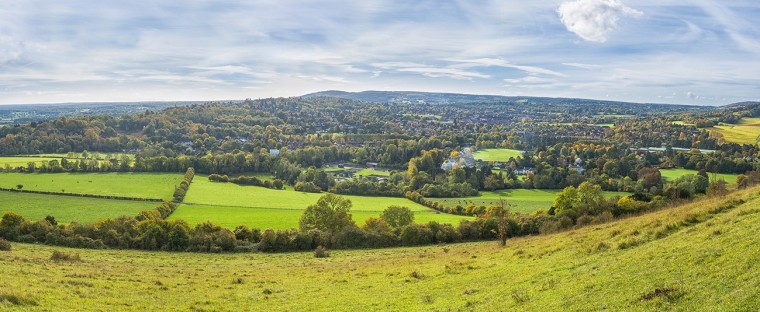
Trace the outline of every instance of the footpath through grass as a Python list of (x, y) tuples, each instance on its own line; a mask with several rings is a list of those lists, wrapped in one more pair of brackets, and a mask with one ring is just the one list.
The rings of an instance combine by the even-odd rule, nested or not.
[(141, 198), (170, 199), (176, 186), (180, 183), (183, 175), (178, 173), (115, 173), (0, 173), (0, 188), (17, 188), (18, 183), (23, 185), (23, 190), (29, 190), (78, 194), (85, 194), (119, 196)]
[[(0, 302), (0, 309), (7, 311), (80, 310), (168, 310), (225, 311), (230, 310), (283, 311), (449, 311), (660, 311), (667, 310), (690, 311), (716, 310), (731, 311), (755, 311), (760, 304), (760, 255), (756, 235), (760, 230), (760, 189), (754, 188), (725, 198), (711, 199), (644, 215), (555, 234), (511, 239), (504, 249), (491, 242), (370, 250), (332, 251), (330, 258), (315, 258), (312, 252), (271, 254), (207, 254), (77, 249), (12, 243), (12, 251), (0, 251), (1, 296), (20, 298), (19, 303)], [(53, 250), (80, 255), (81, 261), (71, 262), (50, 260)], [(731, 198), (743, 198), (744, 204), (730, 204)]]
[(121, 200), (66, 196), (0, 191), (0, 216), (7, 212), (11, 212), (19, 214), (28, 220), (38, 221), (49, 215), (54, 217), (60, 223), (68, 224), (75, 221), (84, 224), (89, 224), (104, 218), (113, 218), (124, 215), (133, 216), (143, 210), (150, 210), (156, 207), (157, 203), (153, 202)]

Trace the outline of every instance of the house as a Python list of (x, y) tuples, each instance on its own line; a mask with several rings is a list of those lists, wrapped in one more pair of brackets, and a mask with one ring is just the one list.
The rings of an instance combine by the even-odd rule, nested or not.
[(583, 173), (585, 169), (579, 166), (573, 165), (575, 166), (572, 166), (568, 167), (568, 170), (570, 170), (578, 172), (580, 174), (582, 174)]
[(524, 167), (521, 169), (517, 169), (513, 172), (517, 175), (526, 175), (530, 173), (535, 173), (535, 169), (531, 167)]
[(270, 156), (274, 157), (278, 157), (280, 154), (280, 150), (276, 149), (269, 149), (269, 152)]
[(366, 162), (366, 163), (367, 168), (371, 168), (374, 169), (378, 167), (379, 165), (379, 163), (375, 162)]

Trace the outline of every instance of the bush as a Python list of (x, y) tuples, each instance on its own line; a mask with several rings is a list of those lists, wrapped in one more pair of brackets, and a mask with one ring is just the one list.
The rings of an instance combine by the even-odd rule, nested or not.
[(294, 188), (296, 191), (305, 192), (315, 193), (319, 193), (323, 190), (321, 188), (312, 182), (299, 182), (295, 184)]
[(0, 251), (11, 251), (12, 248), (10, 243), (7, 241), (1, 238), (0, 239)]
[(326, 258), (330, 256), (330, 253), (328, 249), (322, 246), (318, 246), (315, 250), (315, 257), (318, 258)]
[(73, 262), (77, 261), (81, 261), (80, 255), (78, 254), (69, 254), (64, 252), (58, 251), (53, 251), (52, 256), (51, 254), (50, 260), (57, 261), (55, 262), (66, 261)]

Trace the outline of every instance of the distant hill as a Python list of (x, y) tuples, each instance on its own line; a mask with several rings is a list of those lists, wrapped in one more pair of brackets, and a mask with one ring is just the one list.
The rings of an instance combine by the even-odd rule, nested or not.
[(349, 92), (334, 90), (328, 90), (304, 95), (303, 97), (335, 97), (359, 101), (383, 103), (416, 103), (439, 104), (466, 103), (498, 103), (514, 103), (537, 102), (548, 104), (568, 104), (577, 105), (590, 104), (597, 105), (601, 104), (620, 105), (647, 105), (684, 107), (697, 110), (700, 109), (712, 109), (715, 107), (709, 107), (679, 104), (640, 103), (572, 98), (563, 98), (519, 96), (477, 95), (469, 94), (422, 92), (412, 91), (373, 91)]

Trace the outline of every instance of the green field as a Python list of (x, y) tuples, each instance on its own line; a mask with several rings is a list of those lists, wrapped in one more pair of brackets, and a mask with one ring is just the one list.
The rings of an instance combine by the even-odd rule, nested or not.
[(24, 168), (28, 167), (28, 162), (34, 162), (37, 167), (43, 162), (48, 162), (53, 160), (57, 160), (60, 162), (62, 158), (46, 157), (34, 157), (12, 156), (8, 156), (6, 157), (0, 157), (0, 169), (5, 169), (8, 165), (12, 168), (22, 167)]
[[(365, 169), (355, 169), (358, 170), (354, 173), (354, 177), (359, 177), (360, 175), (364, 177), (373, 176), (381, 176), (386, 177), (390, 176), (390, 171), (385, 171), (381, 170), (371, 169), (363, 168)], [(337, 173), (346, 171), (348, 169), (342, 168), (335, 166), (323, 167), (323, 171), (330, 173)]]
[[(209, 182), (206, 175), (196, 175), (194, 180), (185, 198), (185, 204), (178, 208), (171, 218), (184, 219), (191, 224), (195, 224), (208, 221), (228, 227), (232, 227), (243, 224), (263, 228), (287, 228), (296, 226), (304, 209), (308, 206), (314, 204), (324, 194), (297, 192), (291, 189), (285, 190), (276, 190), (253, 186), (242, 186), (230, 183)], [(356, 222), (361, 225), (367, 217), (377, 216), (390, 205), (406, 206), (415, 212), (416, 221), (423, 222), (434, 220), (441, 222), (457, 224), (466, 217), (444, 214), (437, 214), (431, 209), (404, 198), (359, 196), (345, 195), (353, 202), (352, 213)]]
[(720, 133), (726, 141), (741, 144), (757, 144), (760, 137), (760, 118), (745, 118), (747, 117), (741, 119), (739, 123), (735, 124), (721, 124), (708, 129), (711, 131)]
[[(428, 198), (428, 199), (442, 202), (444, 205), (453, 207), (459, 205), (466, 207), (471, 204), (478, 206), (489, 206), (498, 202), (499, 200), (504, 199), (510, 204), (512, 212), (529, 213), (539, 209), (547, 210), (551, 207), (556, 196), (562, 190), (513, 189), (515, 190), (482, 191), (479, 196), (472, 197), (452, 198)], [(630, 194), (623, 192), (605, 192), (605, 197), (609, 198), (617, 196), (625, 196)]]
[(40, 220), (49, 215), (54, 216), (59, 223), (69, 223), (74, 221), (85, 224), (93, 223), (101, 218), (112, 218), (124, 215), (133, 216), (143, 210), (149, 210), (154, 208), (159, 204), (154, 202), (119, 200), (66, 196), (0, 191), (0, 216), (6, 212), (13, 212), (21, 215), (28, 220)]
[[(760, 304), (760, 253), (756, 235), (760, 230), (760, 189), (755, 188), (730, 196), (742, 198), (748, 202), (726, 210), (714, 210), (725, 202), (726, 198), (709, 199), (644, 215), (555, 234), (510, 239), (503, 249), (493, 242), (372, 250), (332, 251), (330, 258), (315, 258), (312, 252), (270, 254), (210, 254), (77, 249), (12, 243), (13, 251), (0, 251), (0, 298), (22, 298), (19, 305), (0, 299), (0, 311), (90, 310), (267, 311), (693, 311), (755, 311)], [(80, 254), (82, 262), (55, 262), (49, 259), (53, 251)]]
[[(183, 204), (171, 215), (169, 219), (182, 219), (193, 225), (207, 221), (211, 221), (215, 224), (232, 229), (239, 225), (246, 225), (252, 228), (264, 229), (269, 228), (282, 229), (299, 227), (299, 221), (303, 211), (299, 209), (281, 209), (237, 207), (227, 207), (208, 205), (191, 205)], [(441, 213), (430, 210), (414, 211), (415, 223), (426, 223), (430, 221), (434, 221), (456, 225), (463, 219), (473, 219), (454, 215)], [(362, 211), (352, 210), (351, 214), (357, 225), (362, 225), (367, 218), (380, 216), (381, 211)]]
[(0, 173), (0, 188), (16, 188), (18, 184), (22, 184), (24, 190), (31, 190), (80, 194), (89, 194), (147, 198), (170, 199), (176, 186), (180, 183), (183, 175), (174, 173)]
[[(689, 174), (696, 174), (699, 172), (696, 170), (685, 169), (679, 168), (681, 169), (660, 169), (661, 174), (663, 178), (667, 181), (672, 181), (682, 176)], [(716, 175), (718, 180), (723, 180), (729, 184), (727, 185), (736, 185), (736, 180), (737, 174), (720, 174), (720, 173)], [(713, 174), (708, 172), (708, 177), (713, 180)]]
[(522, 151), (511, 149), (484, 149), (477, 151), (472, 154), (475, 159), (486, 161), (507, 161), (511, 158), (523, 157), (521, 156), (523, 155)]

